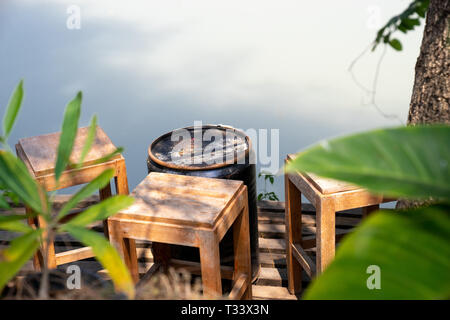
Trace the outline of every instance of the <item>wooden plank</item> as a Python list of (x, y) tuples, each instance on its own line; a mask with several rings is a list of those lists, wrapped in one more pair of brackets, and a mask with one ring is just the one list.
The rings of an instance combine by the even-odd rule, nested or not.
[[(259, 200), (257, 203), (258, 210), (261, 212), (266, 212), (266, 211), (274, 213), (279, 213), (280, 211), (283, 215), (284, 214), (285, 208), (285, 202), (279, 201)], [(313, 205), (309, 203), (302, 203), (302, 212), (306, 213), (310, 213), (315, 212), (315, 209)]]
[(246, 290), (247, 286), (248, 276), (244, 274), (239, 274), (239, 275), (233, 286), (233, 287), (229, 295), (229, 299), (232, 300), (236, 300), (241, 298), (244, 294)]
[(260, 300), (274, 299), (283, 300), (298, 300), (299, 298), (295, 295), (291, 295), (285, 287), (268, 286), (258, 285), (254, 285), (252, 286), (253, 292), (253, 299)]
[(301, 265), (302, 267), (311, 278), (313, 278), (316, 272), (316, 266), (315, 264), (306, 252), (297, 244), (292, 244), (292, 246), (293, 254), (296, 259)]
[(255, 283), (255, 284), (260, 285), (282, 286), (287, 284), (287, 270), (284, 268), (260, 268), (259, 276), (258, 277)]
[(80, 248), (66, 251), (59, 253), (56, 254), (56, 263), (57, 265), (64, 264), (72, 262), (89, 258), (94, 257), (94, 254), (91, 247), (84, 247)]
[(260, 252), (259, 257), (261, 267), (267, 267), (276, 268), (280, 267), (285, 268), (286, 266), (286, 257), (285, 253), (272, 253)]
[(286, 246), (285, 239), (279, 239), (259, 238), (259, 244), (260, 252), (277, 253), (285, 253), (286, 251)]

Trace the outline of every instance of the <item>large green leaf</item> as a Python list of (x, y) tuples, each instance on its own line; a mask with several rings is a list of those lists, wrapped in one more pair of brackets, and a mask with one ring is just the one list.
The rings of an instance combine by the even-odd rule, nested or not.
[(9, 231), (20, 232), (24, 233), (33, 230), (30, 226), (27, 225), (22, 221), (28, 218), (26, 215), (16, 215), (10, 214), (12, 215), (0, 215), (0, 229)]
[(377, 130), (323, 142), (299, 154), (287, 167), (287, 171), (311, 172), (322, 176), (350, 182), (386, 196), (412, 198), (425, 198), (432, 197), (450, 201), (450, 126), (414, 126)]
[(37, 230), (32, 230), (25, 234), (11, 241), (9, 247), (0, 251), (0, 292), (9, 280), (13, 278), (26, 262), (29, 260), (39, 247), (39, 238), (43, 230), (39, 229)]
[[(307, 290), (305, 295), (305, 299), (450, 299), (450, 207), (435, 206), (404, 212), (393, 212), (383, 211), (373, 214), (342, 241), (337, 251), (335, 259), (320, 277), (314, 281)], [(369, 289), (367, 283), (372, 281), (373, 270), (368, 273), (369, 266), (379, 267), (380, 289)]]
[(73, 236), (86, 245), (91, 247), (97, 259), (108, 272), (115, 285), (117, 291), (125, 293), (129, 298), (133, 298), (135, 293), (133, 281), (127, 268), (115, 248), (101, 235), (93, 231), (84, 228), (66, 224), (61, 227), (62, 230), (68, 232)]
[[(23, 200), (23, 202), (35, 211), (43, 214), (43, 208), (39, 194), (40, 194), (39, 187), (34, 179), (30, 175), (27, 169), (21, 160), (16, 157), (9, 152), (0, 150), (0, 179), (1, 183)], [(47, 197), (45, 193), (42, 193), (43, 197)]]
[(77, 215), (67, 223), (67, 225), (74, 226), (85, 226), (93, 222), (100, 220), (104, 220), (123, 209), (128, 207), (134, 202), (134, 198), (124, 195), (118, 195), (108, 198), (97, 204), (90, 207), (86, 210)]
[(97, 177), (78, 191), (75, 195), (73, 195), (60, 211), (58, 214), (58, 219), (61, 219), (63, 217), (82, 200), (91, 195), (98, 190), (102, 188), (111, 180), (114, 175), (114, 169), (108, 169), (104, 171)]
[(78, 123), (80, 115), (81, 109), (82, 93), (78, 92), (77, 96), (71, 101), (67, 105), (64, 117), (60, 139), (58, 149), (57, 157), (55, 167), (55, 177), (56, 181), (58, 181), (62, 173), (66, 168), (69, 163), (70, 156), (72, 151), (78, 128)]
[(4, 197), (4, 196), (5, 195), (0, 193), (0, 208), (5, 209), (10, 209), (10, 205), (9, 204)]
[(15, 89), (13, 93), (10, 98), (3, 120), (3, 137), (6, 139), (9, 135), (15, 122), (18, 113), (20, 109), (24, 93), (23, 92), (23, 80), (21, 80)]

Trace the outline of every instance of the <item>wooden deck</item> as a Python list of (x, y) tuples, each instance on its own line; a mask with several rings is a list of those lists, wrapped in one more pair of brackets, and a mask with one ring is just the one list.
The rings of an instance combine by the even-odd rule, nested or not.
[[(298, 299), (300, 296), (290, 295), (287, 289), (287, 283), (285, 243), (284, 237), (285, 235), (284, 202), (260, 201), (258, 205), (259, 239), (261, 270), (258, 277), (253, 286), (253, 297), (258, 300), (265, 299)], [(361, 210), (350, 210), (337, 213), (336, 222), (336, 233), (342, 233), (347, 232), (361, 220)], [(153, 263), (152, 253), (148, 243), (136, 242), (139, 259), (139, 271), (142, 275), (150, 268)], [(313, 237), (315, 232), (315, 210), (310, 204), (303, 204), (303, 237)], [(81, 247), (80, 243), (69, 236), (65, 235), (57, 237), (55, 244), (56, 251), (60, 252)], [(92, 258), (76, 262), (80, 267), (95, 271), (102, 272), (102, 266)], [(10, 232), (0, 231), (0, 248), (7, 246), (10, 240), (16, 236)], [(79, 204), (78, 208), (82, 208), (98, 201), (98, 197), (94, 196)], [(58, 207), (67, 200), (69, 196), (60, 195), (55, 202)], [(307, 287), (309, 279), (305, 272), (303, 278), (303, 288)], [(32, 270), (31, 260), (26, 266), (24, 270)], [(314, 256), (314, 248), (308, 251)], [(101, 226), (94, 226), (95, 229)]]

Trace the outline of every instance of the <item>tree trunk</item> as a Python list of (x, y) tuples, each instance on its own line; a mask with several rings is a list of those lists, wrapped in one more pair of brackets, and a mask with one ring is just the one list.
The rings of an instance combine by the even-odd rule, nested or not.
[[(408, 125), (439, 123), (450, 124), (450, 112), (449, 108), (450, 92), (450, 0), (430, 0), (429, 8), (427, 14), (423, 38), (420, 53), (415, 68), (415, 80), (410, 105), (408, 120)], [(430, 204), (434, 201), (431, 199), (423, 201), (399, 200), (397, 204), (397, 209), (403, 209), (417, 207)]]
[(412, 125), (419, 124), (442, 123), (450, 124), (450, 111), (449, 107), (450, 95), (450, 0), (431, 0), (429, 6), (426, 18), (425, 28), (420, 53), (415, 68), (415, 78), (408, 119), (408, 124)]

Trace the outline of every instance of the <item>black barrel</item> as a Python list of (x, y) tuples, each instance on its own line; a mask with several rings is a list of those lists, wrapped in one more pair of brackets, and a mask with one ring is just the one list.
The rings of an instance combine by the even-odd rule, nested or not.
[[(250, 240), (252, 263), (252, 276), (255, 280), (259, 272), (258, 233), (258, 226), (256, 196), (256, 173), (254, 161), (251, 161), (253, 152), (250, 138), (241, 131), (228, 126), (218, 125), (203, 125), (203, 126), (190, 127), (174, 130), (159, 137), (149, 147), (147, 160), (148, 172), (159, 172), (192, 176), (238, 180), (243, 181), (248, 190)], [(230, 229), (224, 237), (220, 244), (221, 265), (233, 265), (233, 243), (232, 230)], [(171, 254), (173, 258), (191, 261), (199, 261), (199, 251), (194, 248), (171, 245)]]

